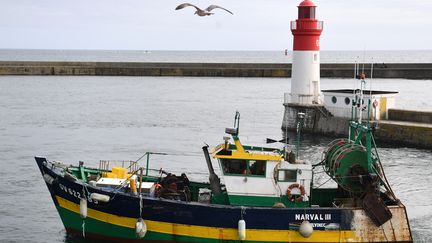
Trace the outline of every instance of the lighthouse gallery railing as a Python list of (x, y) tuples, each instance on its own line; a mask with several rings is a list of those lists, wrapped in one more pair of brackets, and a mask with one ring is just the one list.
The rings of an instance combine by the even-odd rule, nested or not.
[(304, 30), (322, 30), (323, 28), (323, 21), (317, 21), (311, 20), (313, 21), (300, 21), (302, 22), (295, 21), (291, 21), (291, 30), (303, 29)]

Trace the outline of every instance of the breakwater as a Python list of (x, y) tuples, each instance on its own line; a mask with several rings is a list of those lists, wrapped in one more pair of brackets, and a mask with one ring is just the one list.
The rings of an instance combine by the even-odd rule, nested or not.
[[(251, 63), (167, 63), (163, 62), (159, 63), (141, 62), (48, 62), (26, 61), (0, 61), (0, 75), (76, 75), (119, 76), (199, 76), (222, 77), (291, 77), (291, 64)], [(420, 63), (416, 64), (412, 63), (374, 63), (373, 74), (374, 78), (395, 78), (418, 79), (432, 79), (432, 63)], [(353, 77), (354, 64), (321, 64), (321, 77), (349, 78)], [(366, 74), (370, 73), (370, 65), (366, 65), (364, 70)]]
[(417, 147), (432, 148), (432, 112), (426, 112), (409, 110), (389, 109), (388, 112), (388, 120), (379, 121), (379, 129), (376, 130), (376, 134), (381, 140), (390, 141), (401, 143), (399, 144), (412, 145)]
[[(388, 109), (388, 120), (382, 120), (373, 122), (374, 132), (375, 139), (381, 143), (393, 144), (397, 145), (410, 146), (421, 148), (432, 149), (432, 112), (424, 112), (408, 110), (392, 109)], [(326, 112), (325, 106), (319, 105), (308, 105), (284, 104), (285, 108), (285, 112), (282, 125), (282, 129), (287, 129), (292, 131), (296, 131), (297, 123), (296, 115), (300, 112), (306, 113), (305, 117), (303, 131), (309, 133), (336, 136), (348, 136), (349, 126), (349, 119), (334, 116)]]

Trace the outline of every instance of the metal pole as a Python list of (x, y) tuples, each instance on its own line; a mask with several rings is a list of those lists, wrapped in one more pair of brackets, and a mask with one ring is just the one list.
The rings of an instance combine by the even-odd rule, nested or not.
[(146, 167), (146, 174), (144, 175), (148, 176), (149, 166), (149, 160), (150, 152), (147, 152), (147, 156)]
[(298, 159), (299, 157), (299, 153), (300, 137), (300, 120), (298, 120), (297, 125), (297, 136), (296, 151), (296, 155)]
[(299, 154), (300, 140), (301, 139), (300, 134), (301, 136), (302, 123), (305, 116), (305, 113), (299, 112), (297, 115), (297, 137), (296, 154), (297, 158), (300, 158)]
[(140, 181), (139, 186), (139, 195), (141, 195), (142, 187), (142, 181), (143, 173), (143, 169), (141, 166), (140, 171), (140, 178), (139, 183)]

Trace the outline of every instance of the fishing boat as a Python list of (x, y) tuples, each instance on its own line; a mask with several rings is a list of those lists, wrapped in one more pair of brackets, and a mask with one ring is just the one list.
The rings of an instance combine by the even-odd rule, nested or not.
[[(178, 175), (161, 170), (155, 175), (150, 175), (150, 151), (141, 158), (147, 158), (145, 165), (141, 165), (141, 159), (134, 161), (100, 161), (98, 168), (88, 167), (82, 162), (75, 166), (53, 161), (40, 157), (35, 158), (67, 233), (74, 236), (92, 240), (96, 239), (118, 242), (266, 242), (413, 242), (405, 206), (394, 194), (386, 178), (373, 137), (373, 124), (361, 119), (364, 103), (361, 90), (353, 96), (353, 105), (349, 137), (333, 140), (323, 152), (322, 161), (311, 162), (299, 160), (294, 149), (290, 151), (286, 143), (280, 148), (243, 145), (239, 136), (240, 113), (236, 113), (234, 127), (224, 130), (230, 136), (225, 136), (220, 144), (210, 149), (208, 145), (202, 148), (209, 172), (209, 182), (191, 182), (185, 173)], [(325, 172), (338, 186), (331, 188), (323, 188), (313, 182), (317, 169)], [(214, 171), (212, 159), (217, 160), (220, 170), (219, 177)], [(302, 114), (299, 114), (299, 129), (301, 125)]]

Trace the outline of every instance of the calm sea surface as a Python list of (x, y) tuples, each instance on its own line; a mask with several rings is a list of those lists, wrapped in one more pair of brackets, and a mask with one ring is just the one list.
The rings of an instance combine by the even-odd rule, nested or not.
[[(263, 145), (265, 138), (281, 138), (280, 128), (283, 114), (283, 94), (290, 90), (290, 79), (282, 78), (206, 78), (184, 77), (92, 77), (64, 76), (0, 76), (0, 153), (2, 160), (0, 172), (0, 242), (78, 242), (68, 238), (42, 178), (34, 161), (33, 156), (45, 156), (50, 159), (76, 164), (80, 159), (88, 165), (97, 166), (99, 159), (121, 159), (134, 160), (140, 157), (145, 151), (166, 152), (168, 156), (152, 157), (151, 168), (163, 168), (174, 173), (187, 172), (191, 179), (203, 181), (207, 180), (207, 171), (201, 148), (204, 142), (213, 145), (221, 142), (225, 127), (231, 127), (236, 109), (241, 112), (240, 134), (244, 143)], [(410, 148), (379, 147), (379, 151), (388, 177), (396, 194), (407, 207), (410, 223), (416, 242), (432, 242), (432, 225), (430, 221), (432, 214), (432, 151)], [(430, 95), (432, 91), (432, 80), (374, 79), (372, 88), (399, 91), (396, 106), (407, 109), (432, 110)], [(312, 163), (320, 161), (322, 151), (331, 138), (306, 136), (302, 145), (302, 157)], [(321, 79), (322, 89), (352, 88), (354, 81), (347, 79)]]

